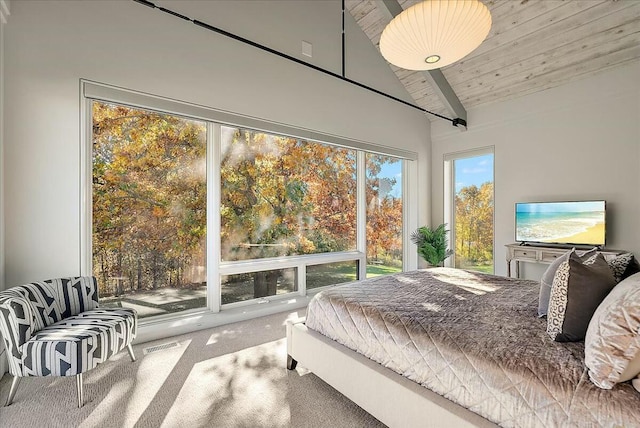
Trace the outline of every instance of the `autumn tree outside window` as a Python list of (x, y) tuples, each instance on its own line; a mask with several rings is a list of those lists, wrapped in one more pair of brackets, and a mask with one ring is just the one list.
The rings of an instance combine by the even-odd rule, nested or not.
[(445, 217), (449, 227), (451, 236), (449, 240), (454, 254), (447, 262), (457, 268), (469, 269), (493, 274), (494, 263), (494, 155), (492, 146), (459, 153), (445, 154)]
[[(283, 135), (237, 127), (98, 100), (89, 100), (91, 131), (91, 221), (92, 237), (90, 241), (92, 273), (99, 279), (102, 305), (137, 307), (142, 317), (245, 302), (295, 293), (363, 278), (403, 270), (403, 162), (400, 158)], [(218, 201), (211, 212), (215, 191), (210, 186), (219, 186)], [(213, 291), (219, 303), (207, 301)], [(213, 214), (219, 216), (219, 224), (210, 221)], [(270, 260), (277, 260), (280, 267), (273, 269)], [(364, 211), (359, 211), (358, 204), (366, 204)], [(213, 265), (214, 277), (206, 271)]]

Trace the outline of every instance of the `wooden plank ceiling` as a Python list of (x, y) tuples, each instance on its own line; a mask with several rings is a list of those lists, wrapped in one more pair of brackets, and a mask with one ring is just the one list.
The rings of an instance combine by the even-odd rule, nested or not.
[[(492, 17), (492, 29), (480, 47), (458, 62), (441, 69), (465, 108), (507, 100), (551, 88), (640, 58), (640, 0), (481, 0), (489, 7)], [(452, 113), (446, 109), (424, 77), (424, 72), (405, 70), (389, 64), (419, 107), (450, 117)], [(377, 48), (381, 33), (389, 21), (379, 9), (375, 0), (345, 0), (348, 10)], [(404, 10), (421, 0), (399, 0)]]

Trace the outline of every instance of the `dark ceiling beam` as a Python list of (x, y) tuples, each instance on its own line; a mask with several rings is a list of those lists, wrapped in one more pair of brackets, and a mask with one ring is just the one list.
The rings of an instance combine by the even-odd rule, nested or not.
[[(422, 73), (427, 81), (432, 87), (444, 105), (453, 116), (467, 121), (467, 114), (466, 110), (462, 104), (440, 69), (423, 71)], [(375, 0), (376, 5), (385, 18), (390, 21), (404, 10), (397, 0)], [(457, 126), (463, 129), (466, 127)]]

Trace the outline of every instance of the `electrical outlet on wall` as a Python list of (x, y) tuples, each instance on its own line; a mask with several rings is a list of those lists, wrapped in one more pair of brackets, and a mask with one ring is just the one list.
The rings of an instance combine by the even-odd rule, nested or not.
[(302, 54), (308, 57), (312, 57), (312, 44), (308, 42), (304, 41), (302, 41)]

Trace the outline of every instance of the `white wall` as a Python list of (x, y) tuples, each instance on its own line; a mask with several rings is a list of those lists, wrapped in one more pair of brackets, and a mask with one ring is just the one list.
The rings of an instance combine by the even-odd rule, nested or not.
[[(514, 242), (514, 203), (521, 201), (603, 199), (607, 200), (607, 248), (630, 250), (640, 256), (640, 62), (628, 65), (559, 87), (510, 101), (469, 110), (469, 129), (466, 133), (453, 130), (441, 123), (433, 123), (432, 129), (432, 220), (436, 225), (443, 220), (443, 156), (448, 153), (491, 145), (495, 146), (495, 255), (496, 273), (506, 275), (505, 244)], [(526, 278), (538, 279), (544, 270), (544, 266), (523, 264)]]
[(4, 246), (5, 232), (4, 209), (4, 91), (4, 78), (5, 74), (4, 70), (5, 32), (5, 25), (9, 22), (10, 8), (10, 0), (0, 0), (0, 290), (4, 290), (5, 280), (5, 255)]
[[(4, 114), (4, 45), (5, 35), (4, 37), (5, 25), (9, 22), (10, 8), (10, 0), (0, 0), (0, 291), (4, 289), (4, 265), (5, 261), (4, 240), (4, 156), (3, 152), (4, 142), (4, 122), (3, 118)], [(2, 340), (0, 340), (0, 380), (6, 370), (6, 363), (4, 346)]]
[[(6, 92), (5, 133), (6, 247), (11, 249), (6, 256), (6, 286), (49, 277), (78, 274), (80, 270), (80, 166), (79, 79), (83, 78), (349, 138), (411, 150), (418, 153), (420, 183), (429, 182), (430, 126), (424, 115), (416, 110), (318, 72), (200, 28), (190, 23), (130, 1), (30, 1), (13, 3), (11, 25), (6, 28), (5, 76)], [(239, 2), (161, 2), (193, 18), (234, 31), (243, 36), (303, 59), (299, 51), (302, 39), (314, 44), (313, 64), (335, 71), (340, 71), (340, 1), (304, 2)], [(420, 194), (418, 217), (419, 223), (427, 223), (429, 214), (428, 194)], [(387, 72), (377, 71), (381, 87), (390, 88), (393, 73), (387, 68)], [(349, 39), (350, 49), (362, 54), (369, 46), (358, 49), (358, 37)], [(364, 70), (350, 68), (350, 78), (358, 80)]]
[(414, 100), (397, 77), (394, 72), (388, 73), (392, 70), (389, 65), (368, 37), (360, 28), (358, 24), (348, 11), (345, 11), (346, 55), (345, 68), (347, 77), (361, 83), (375, 88), (388, 94), (408, 102), (415, 104)]

